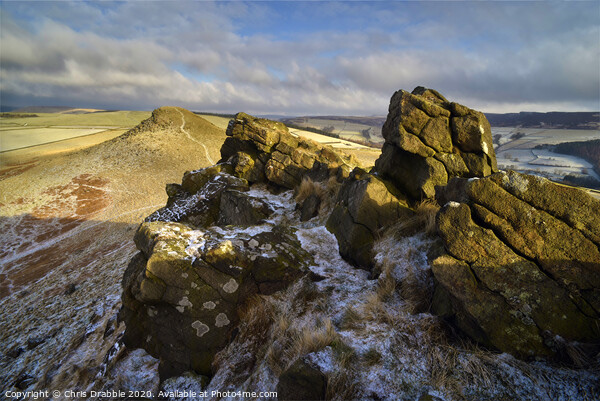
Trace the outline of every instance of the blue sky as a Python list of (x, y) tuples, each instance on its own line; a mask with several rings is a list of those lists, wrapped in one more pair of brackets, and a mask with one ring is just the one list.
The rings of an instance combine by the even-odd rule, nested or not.
[(0, 101), (2, 106), (63, 105), (117, 109), (151, 109), (164, 105), (176, 105), (195, 110), (273, 114), (328, 114), (385, 115), (391, 95), (398, 89), (410, 90), (419, 85), (435, 88), (450, 99), (487, 112), (542, 111), (600, 111), (600, 2), (430, 2), (207, 2), (203, 1), (49, 2), (0, 1)]

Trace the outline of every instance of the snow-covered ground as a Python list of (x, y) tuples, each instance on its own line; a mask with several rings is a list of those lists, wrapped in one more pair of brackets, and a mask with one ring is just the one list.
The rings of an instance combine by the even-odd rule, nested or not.
[[(317, 280), (305, 277), (286, 290), (268, 297), (261, 297), (242, 314), (239, 333), (229, 345), (217, 355), (214, 365), (216, 373), (208, 385), (206, 379), (190, 373), (170, 379), (162, 384), (162, 390), (173, 393), (171, 399), (192, 400), (186, 393), (206, 394), (209, 400), (237, 400), (236, 392), (275, 392), (277, 388), (279, 374), (300, 357), (306, 357), (328, 377), (327, 399), (396, 400), (494, 400), (499, 399), (538, 400), (545, 399), (560, 400), (591, 399), (600, 392), (600, 378), (597, 372), (569, 369), (538, 361), (529, 363), (518, 360), (509, 355), (484, 350), (471, 343), (458, 343), (448, 337), (444, 324), (419, 304), (419, 298), (431, 293), (433, 284), (427, 255), (436, 240), (421, 233), (402, 238), (387, 234), (376, 244), (378, 279), (369, 279), (369, 273), (351, 266), (340, 257), (336, 239), (323, 225), (318, 217), (300, 224), (290, 192), (283, 195), (284, 201), (278, 203), (278, 214), (269, 224), (284, 223), (297, 228), (296, 234), (303, 247), (314, 256), (314, 264), (311, 268)], [(252, 192), (266, 200), (276, 201), (262, 190)], [(213, 392), (221, 392), (222, 396), (212, 396)], [(259, 396), (255, 399), (273, 399)]]
[[(600, 176), (595, 172), (591, 163), (581, 158), (569, 155), (558, 154), (546, 149), (534, 149), (539, 145), (553, 145), (564, 142), (585, 141), (600, 139), (600, 130), (576, 130), (540, 129), (505, 127), (492, 127), (492, 134), (501, 136), (496, 142), (495, 149), (499, 168), (504, 170), (510, 169), (530, 174), (540, 175), (559, 182), (567, 175), (572, 175), (584, 177), (588, 176), (600, 181)], [(519, 138), (511, 138), (518, 133), (523, 135)]]

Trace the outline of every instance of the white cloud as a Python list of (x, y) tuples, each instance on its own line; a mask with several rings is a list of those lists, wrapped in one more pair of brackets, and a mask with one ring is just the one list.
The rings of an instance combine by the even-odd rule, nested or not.
[[(38, 8), (12, 3), (9, 11), (2, 10), (0, 69), (2, 101), (52, 102), (52, 98), (104, 107), (151, 108), (166, 104), (175, 104), (194, 109), (272, 113), (351, 114), (385, 114), (390, 96), (400, 87), (409, 90), (418, 85), (434, 87), (450, 98), (474, 107), (494, 110), (524, 107), (541, 110), (550, 107), (600, 109), (600, 30), (597, 17), (588, 15), (600, 6), (553, 4), (478, 4), (468, 8), (459, 3), (312, 3), (302, 8), (299, 3), (238, 3), (172, 2), (78, 3), (41, 3)], [(305, 26), (287, 26), (300, 20)]]

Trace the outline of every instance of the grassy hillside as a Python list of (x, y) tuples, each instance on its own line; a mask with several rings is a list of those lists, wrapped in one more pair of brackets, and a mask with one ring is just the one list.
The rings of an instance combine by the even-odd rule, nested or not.
[[(88, 369), (102, 366), (102, 360), (123, 330), (114, 320), (120, 306), (121, 280), (128, 262), (136, 251), (132, 238), (139, 221), (166, 203), (165, 184), (179, 181), (185, 171), (205, 167), (212, 164), (208, 159), (218, 159), (220, 147), (225, 138), (225, 131), (184, 109), (165, 107), (157, 110), (137, 127), (120, 136), (84, 149), (66, 152), (47, 157), (48, 144), (30, 148), (25, 158), (22, 151), (5, 152), (1, 157), (7, 162), (0, 170), (0, 335), (3, 352), (0, 356), (0, 388), (16, 382), (24, 371), (44, 388), (74, 388), (76, 383), (88, 383), (96, 377)], [(21, 355), (19, 350), (32, 338), (40, 339), (36, 346)], [(127, 112), (114, 114), (102, 113), (92, 116), (126, 117)], [(66, 115), (52, 118), (82, 118), (91, 115)], [(100, 125), (115, 123), (115, 119), (108, 121), (97, 120)], [(14, 357), (4, 357), (9, 350), (15, 350)], [(60, 366), (55, 364), (57, 354), (61, 359)]]

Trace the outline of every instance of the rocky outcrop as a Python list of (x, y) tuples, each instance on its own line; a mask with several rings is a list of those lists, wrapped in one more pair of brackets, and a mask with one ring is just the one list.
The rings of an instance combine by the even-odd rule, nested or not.
[(146, 222), (157, 221), (186, 223), (198, 227), (207, 227), (217, 223), (221, 219), (226, 218), (227, 213), (223, 213), (221, 202), (222, 194), (228, 191), (249, 191), (249, 186), (247, 181), (227, 173), (227, 171), (231, 171), (230, 166), (224, 165), (217, 165), (212, 167), (185, 173), (183, 178), (182, 185), (172, 184), (167, 185), (168, 202), (166, 206), (156, 211), (146, 218)]
[(600, 340), (600, 202), (577, 189), (560, 186), (545, 179), (509, 171), (498, 173), (482, 179), (454, 179), (438, 194), (441, 201), (446, 203), (437, 216), (437, 225), (447, 253), (433, 260), (432, 268), (437, 284), (433, 310), (438, 313), (453, 319), (457, 326), (481, 343), (521, 357), (558, 354), (561, 342), (593, 343)]
[(339, 243), (340, 253), (344, 259), (357, 266), (370, 270), (374, 266), (372, 249), (374, 240), (379, 235), (382, 228), (392, 224), (399, 219), (410, 217), (413, 213), (404, 197), (383, 180), (357, 167), (343, 184), (339, 192), (336, 204), (326, 224), (327, 229), (335, 235)]
[(435, 197), (435, 186), (444, 186), (451, 177), (483, 177), (498, 171), (494, 152), (490, 125), (482, 113), (447, 100), (436, 91), (417, 86), (412, 93), (402, 90), (395, 93), (391, 99), (387, 119), (382, 130), (385, 141), (381, 157), (376, 161), (375, 172), (391, 181), (395, 186), (414, 200)]
[(123, 279), (123, 307), (119, 317), (126, 322), (125, 342), (128, 346), (144, 348), (152, 355), (160, 359), (160, 371), (163, 378), (190, 370), (206, 375), (211, 375), (211, 364), (216, 352), (227, 344), (238, 321), (238, 308), (252, 294), (270, 294), (284, 288), (307, 272), (313, 258), (302, 249), (293, 229), (263, 221), (278, 208), (269, 204), (269, 191), (256, 189), (249, 193), (247, 180), (227, 174), (232, 166), (218, 165), (205, 169), (186, 173), (181, 185), (171, 184), (166, 188), (170, 196), (167, 206), (150, 215), (136, 232), (135, 243), (140, 252), (131, 261)]
[(231, 120), (227, 130), (227, 137), (221, 149), (222, 162), (232, 165), (234, 175), (247, 180), (251, 183), (260, 182), (269, 182), (293, 190), (301, 181), (305, 174), (315, 180), (321, 181), (331, 176), (335, 176), (341, 179), (348, 176), (349, 172), (358, 164), (356, 160), (336, 152), (330, 146), (322, 145), (307, 139), (293, 136), (283, 123), (257, 118), (244, 113), (238, 113), (235, 118)]
[(210, 367), (215, 353), (229, 342), (230, 335), (238, 320), (237, 309), (251, 294), (270, 294), (285, 287), (305, 273), (312, 259), (301, 247), (293, 232), (279, 227), (255, 234), (239, 234), (235, 232), (225, 232), (219, 228), (196, 230), (185, 224), (168, 222), (145, 222), (137, 231), (135, 241), (140, 253), (131, 261), (123, 280), (123, 306), (121, 317), (126, 323), (127, 328), (125, 341), (129, 346), (142, 347), (161, 361), (161, 376), (166, 377), (192, 369), (202, 374), (211, 375)]

